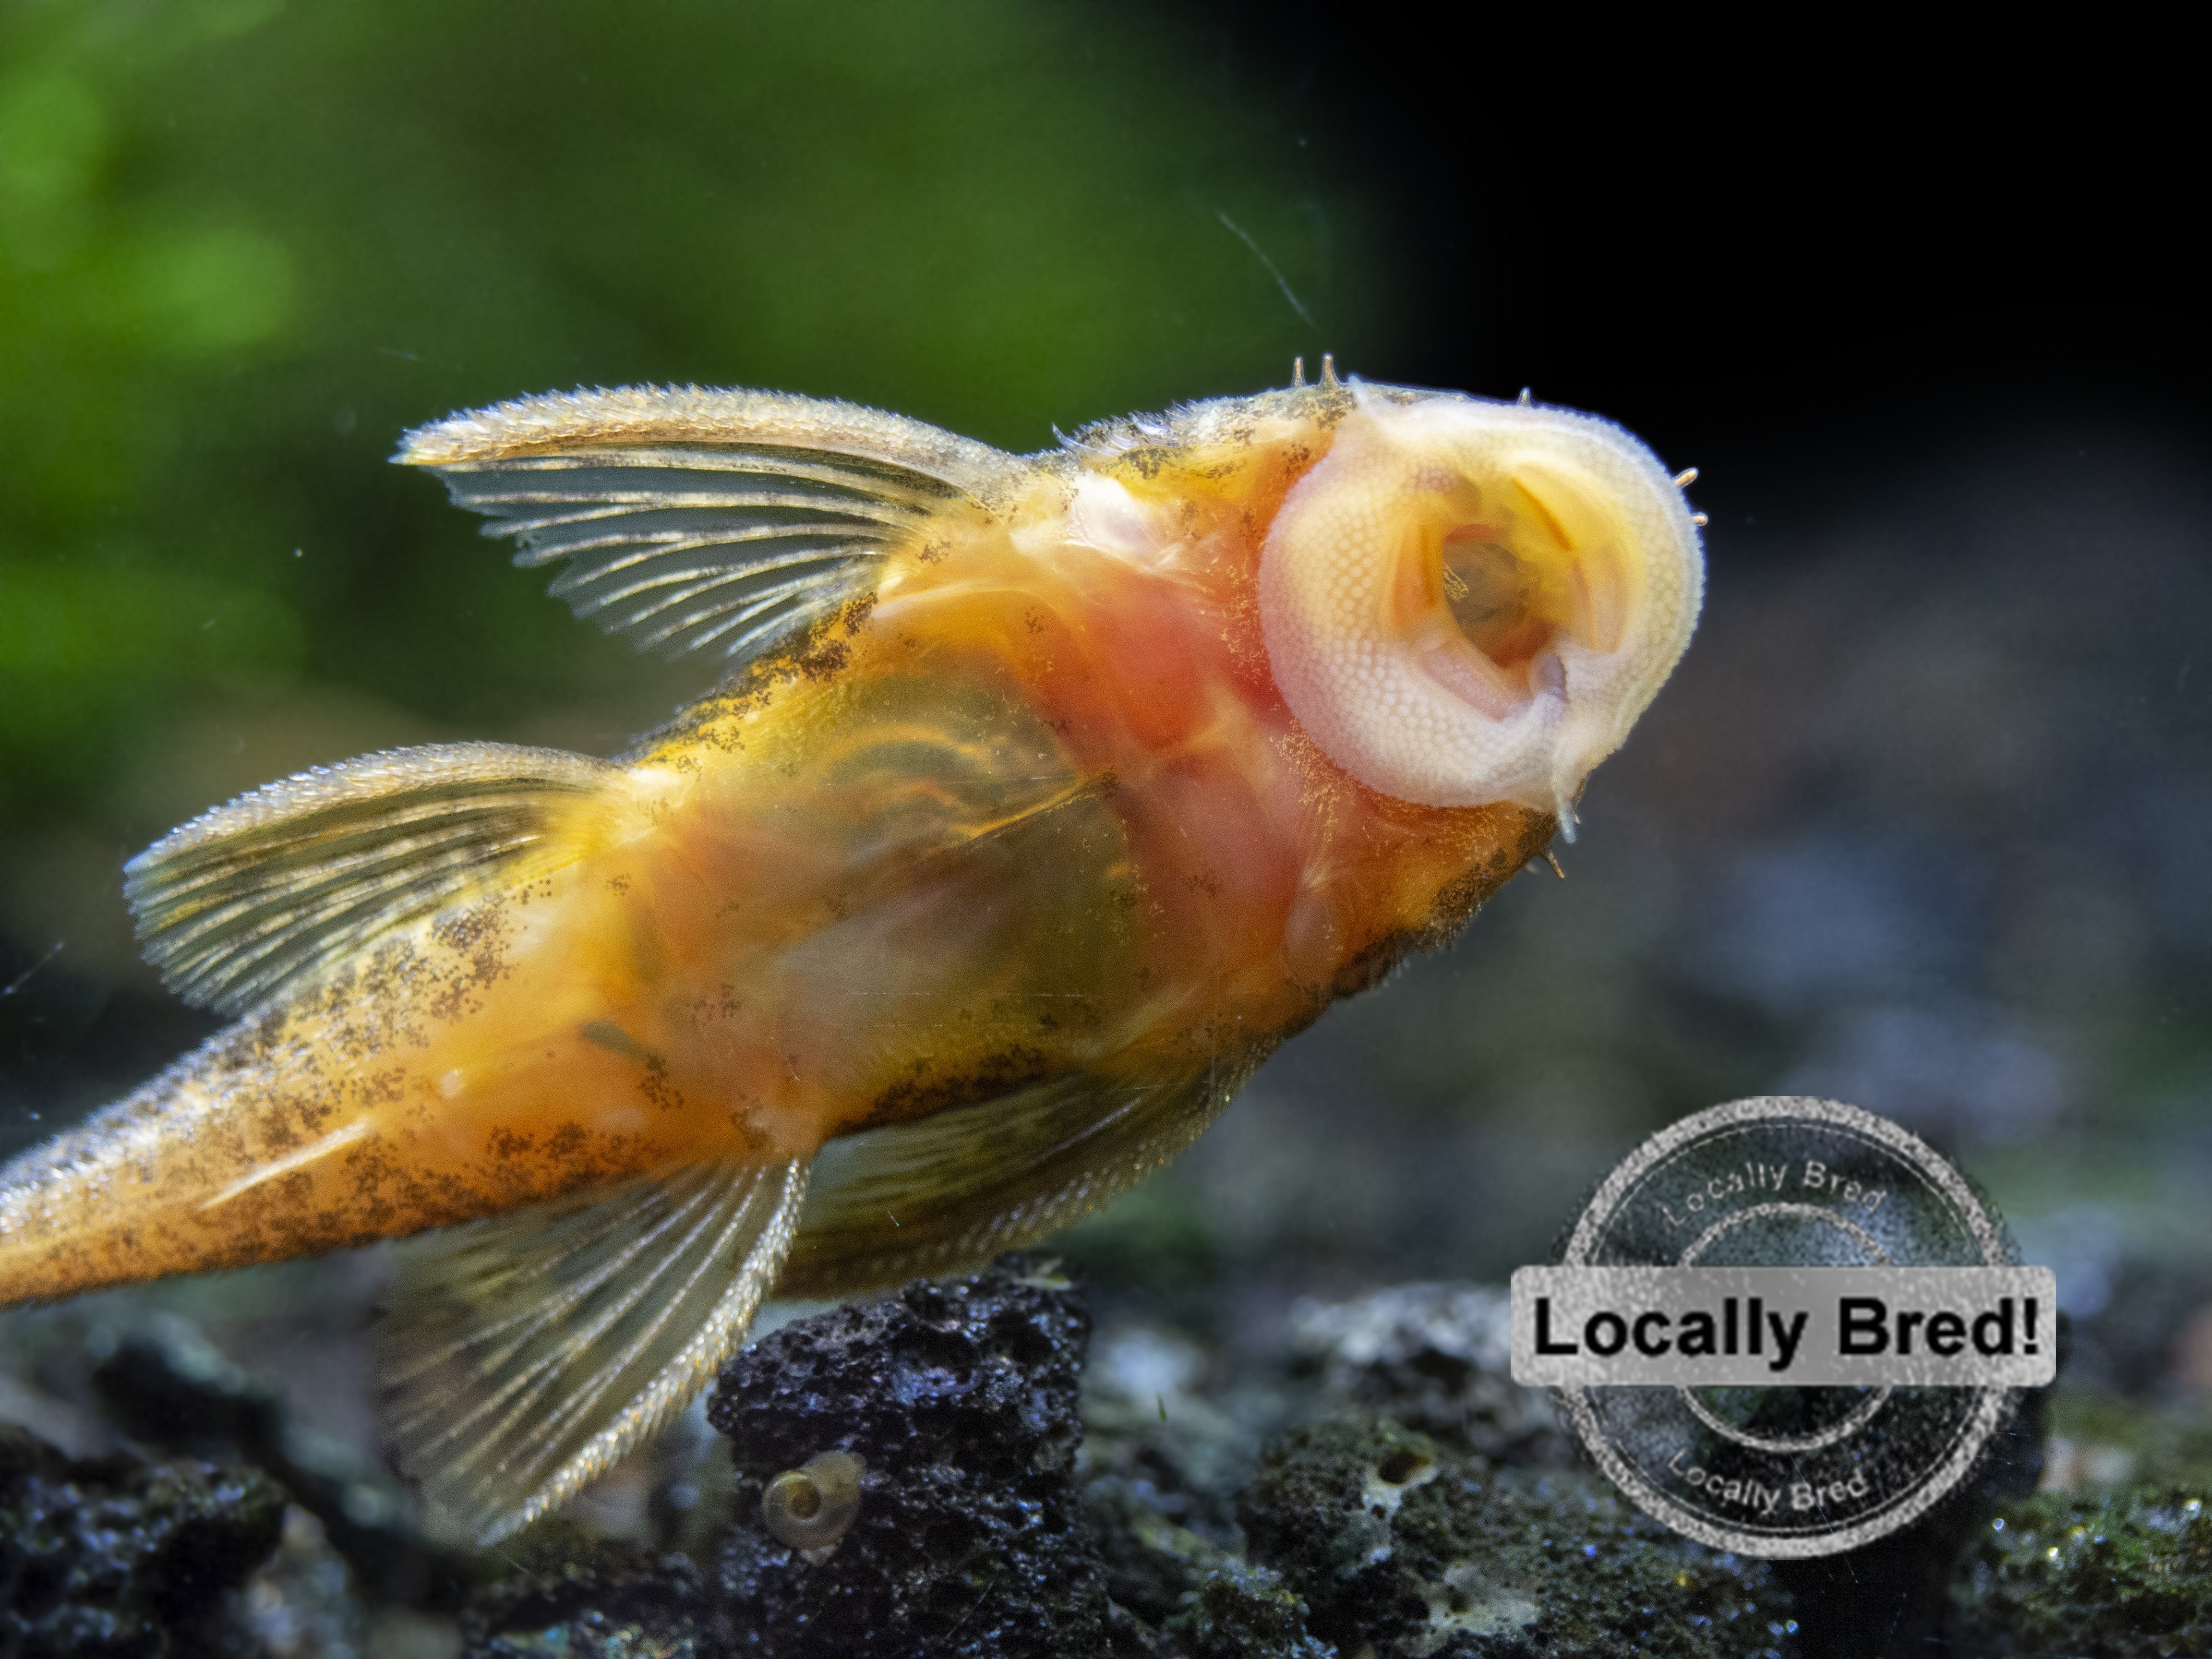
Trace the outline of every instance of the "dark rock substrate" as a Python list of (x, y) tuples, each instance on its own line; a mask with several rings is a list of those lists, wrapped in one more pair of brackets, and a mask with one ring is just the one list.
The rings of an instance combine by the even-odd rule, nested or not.
[(230, 1638), (224, 1627), (225, 1599), (274, 1551), (282, 1534), (286, 1498), (281, 1488), (258, 1470), (185, 1461), (156, 1464), (125, 1455), (82, 1462), (70, 1460), (21, 1430), (0, 1426), (0, 1652), (13, 1659), (140, 1659), (222, 1651)]

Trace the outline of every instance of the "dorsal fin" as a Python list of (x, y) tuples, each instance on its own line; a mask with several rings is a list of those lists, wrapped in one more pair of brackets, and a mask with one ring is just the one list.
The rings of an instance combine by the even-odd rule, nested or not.
[(295, 986), (385, 933), (472, 896), (506, 890), (582, 855), (621, 801), (622, 769), (608, 763), (556, 750), (475, 744), (392, 750), (307, 772), (252, 792), (181, 827), (125, 865), (125, 893), (147, 955), (172, 988), (190, 1001), (235, 1015)]
[(434, 1505), (489, 1544), (557, 1507), (678, 1413), (738, 1345), (787, 1248), (807, 1183), (805, 1161), (754, 1166), (727, 1161), (696, 1164), (465, 1225), (399, 1247), (400, 1273), (378, 1332), (380, 1365), (400, 1468), (422, 1481)]
[(395, 459), (435, 469), (459, 504), (489, 516), (484, 534), (515, 536), (520, 566), (566, 565), (550, 587), (580, 617), (671, 656), (708, 648), (735, 662), (756, 656), (873, 586), (883, 558), (943, 515), (988, 518), (1034, 478), (1032, 464), (915, 421), (843, 403), (755, 392), (642, 386), (522, 398), (451, 417), (410, 434)]

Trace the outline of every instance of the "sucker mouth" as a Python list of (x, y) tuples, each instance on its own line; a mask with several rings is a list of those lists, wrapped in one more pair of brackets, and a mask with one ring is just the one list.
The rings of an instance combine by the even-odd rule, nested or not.
[(1553, 646), (1589, 607), (1579, 591), (1579, 565), (1564, 548), (1528, 556), (1514, 544), (1531, 533), (1528, 526), (1491, 514), (1500, 522), (1461, 522), (1421, 550), (1425, 615), (1407, 618), (1417, 659), (1431, 678), (1492, 721), (1503, 721), (1549, 691), (1563, 690), (1565, 680)]
[(1566, 693), (1565, 665), (1557, 653), (1547, 650), (1531, 664), (1531, 681), (1538, 696), (1551, 695), (1564, 702)]
[(1518, 672), (1508, 671), (1463, 639), (1443, 639), (1416, 647), (1416, 660), (1429, 678), (1492, 721), (1503, 722), (1531, 703), (1548, 696), (1565, 702), (1565, 684), (1564, 666), (1556, 653), (1546, 648)]
[(1460, 641), (1443, 641), (1417, 652), (1417, 659), (1430, 678), (1493, 721), (1503, 721), (1527, 700), (1523, 690), (1488, 658)]
[(1565, 697), (1565, 681), (1559, 649), (1565, 640), (1602, 655), (1620, 651), (1630, 630), (1634, 586), (1621, 551), (1566, 480), (1520, 468), (1498, 484), (1464, 488), (1452, 504), (1465, 517), (1430, 521), (1426, 546), (1407, 550), (1414, 565), (1401, 568), (1398, 614), (1419, 661), (1430, 678), (1492, 720), (1504, 720), (1536, 700)]
[(1401, 403), (1364, 396), (1319, 465), (1303, 475), (1267, 533), (1257, 574), (1269, 667), (1289, 708), (1337, 766), (1374, 789), (1415, 804), (1446, 807), (1507, 802), (1559, 816), (1563, 836), (1583, 776), (1616, 747), (1680, 653), (1702, 588), (1698, 552), (1675, 492), (1648, 450), (1617, 428), (1584, 416), (1453, 398)]
[(1461, 524), (1443, 537), (1439, 549), (1442, 606), (1468, 646), (1504, 673), (1517, 673), (1548, 643), (1555, 628), (1544, 571), (1511, 547), (1510, 533), (1486, 523)]

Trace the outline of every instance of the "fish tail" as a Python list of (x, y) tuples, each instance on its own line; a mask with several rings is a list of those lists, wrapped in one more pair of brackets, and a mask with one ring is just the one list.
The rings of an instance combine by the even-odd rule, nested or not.
[[(240, 1266), (275, 1255), (270, 1233), (284, 1226), (283, 1197), (302, 1197), (315, 1182), (311, 1165), (341, 1149), (337, 1137), (358, 1138), (365, 1127), (336, 1126), (330, 1136), (295, 1136), (295, 1144), (278, 1151), (269, 1135), (270, 1112), (239, 1111), (240, 1096), (270, 1103), (266, 1062), (256, 1056), (256, 1030), (250, 1021), (231, 1028), (68, 1133), (0, 1168), (0, 1307), (46, 1301), (178, 1273)], [(303, 1246), (317, 1248), (295, 1220)]]
[(475, 744), (392, 751), (310, 772), (247, 794), (175, 831), (126, 866), (126, 890), (150, 958), (187, 1000), (243, 1018), (158, 1076), (58, 1139), (0, 1169), (0, 1307), (161, 1277), (315, 1253), (463, 1220), (533, 1195), (466, 1190), (446, 1171), (415, 1171), (391, 1142), (409, 1064), (429, 1057), (426, 1033), (451, 1027), (484, 988), (509, 971), (500, 942), (519, 925), (516, 896), (637, 828), (624, 772), (605, 763), (550, 750)]

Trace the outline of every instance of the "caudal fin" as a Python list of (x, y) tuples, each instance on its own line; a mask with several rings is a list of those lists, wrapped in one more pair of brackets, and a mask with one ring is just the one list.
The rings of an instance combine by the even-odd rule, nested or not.
[(618, 839), (639, 822), (622, 768), (560, 751), (474, 744), (392, 751), (307, 773), (251, 793), (173, 832), (126, 866), (126, 890), (149, 957), (188, 1000), (248, 1017), (79, 1127), (0, 1169), (0, 1307), (163, 1276), (305, 1255), (453, 1221), (429, 1186), (412, 1203), (368, 1191), (370, 1166), (392, 1166), (371, 1117), (391, 1063), (370, 1064), (375, 1036), (349, 1036), (344, 1024), (368, 1020), (360, 996), (325, 999), (345, 1006), (309, 1012), (310, 993), (380, 952), (413, 961), (418, 972), (390, 989), (378, 1015), (390, 1025), (416, 1014), (438, 962), (466, 953), (440, 932), (445, 917), (514, 892)]

